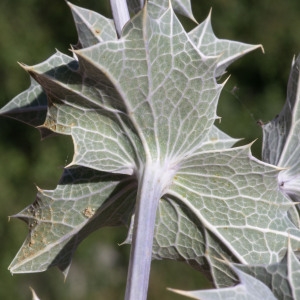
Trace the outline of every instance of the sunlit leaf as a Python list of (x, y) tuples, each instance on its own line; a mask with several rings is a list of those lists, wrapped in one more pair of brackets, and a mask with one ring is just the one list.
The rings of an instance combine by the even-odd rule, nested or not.
[[(126, 24), (118, 40), (112, 22), (93, 12), (71, 5), (79, 37), (79, 44), (70, 56), (57, 52), (44, 62), (33, 66), (23, 66), (33, 79), (31, 87), (8, 104), (0, 112), (58, 134), (71, 135), (74, 145), (74, 158), (65, 170), (57, 188), (51, 191), (39, 189), (35, 202), (14, 216), (26, 222), (30, 232), (10, 267), (12, 273), (39, 272), (56, 265), (67, 275), (74, 251), (80, 242), (95, 230), (105, 226), (129, 225), (127, 243), (132, 243), (132, 255), (140, 251), (134, 263), (143, 271), (143, 261), (153, 258), (183, 261), (197, 269), (205, 271), (217, 287), (231, 286), (239, 277), (244, 296), (248, 297), (248, 283), (258, 286), (257, 291), (269, 297), (269, 290), (261, 283), (231, 268), (229, 264), (220, 262), (220, 258), (226, 258), (229, 262), (266, 265), (277, 263), (284, 257), (289, 240), (293, 251), (300, 248), (299, 216), (295, 206), (278, 188), (278, 176), (282, 169), (260, 161), (252, 156), (249, 145), (230, 149), (237, 140), (220, 131), (215, 125), (218, 118), (216, 112), (219, 96), (225, 83), (218, 83), (216, 77), (222, 75), (231, 62), (246, 53), (259, 47), (241, 43), (217, 39), (212, 30), (209, 18), (189, 33), (185, 31), (168, 1), (151, 0)], [(138, 271), (128, 282), (142, 281), (136, 290), (146, 290), (143, 278)], [(190, 1), (174, 1), (173, 5), (182, 13), (190, 5)], [(239, 287), (219, 291), (237, 293)], [(141, 299), (133, 294), (130, 299)], [(134, 274), (130, 264), (129, 275)]]
[(79, 43), (78, 47), (86, 47), (91, 46), (100, 42), (111, 40), (116, 40), (117, 36), (115, 28), (114, 21), (111, 19), (106, 18), (99, 14), (90, 10), (79, 7), (70, 3), (68, 3), (71, 9), (76, 27), (78, 33)]
[(197, 48), (203, 53), (207, 55), (214, 56), (220, 56), (215, 74), (217, 77), (222, 75), (230, 64), (236, 60), (249, 52), (262, 47), (261, 45), (252, 45), (229, 40), (219, 39), (214, 34), (211, 23), (211, 12), (204, 22), (203, 22), (189, 33), (189, 36), (194, 43)]

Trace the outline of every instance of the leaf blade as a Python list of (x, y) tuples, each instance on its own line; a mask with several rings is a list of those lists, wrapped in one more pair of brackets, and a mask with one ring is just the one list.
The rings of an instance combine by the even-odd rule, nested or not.
[(169, 289), (174, 292), (194, 299), (208, 300), (227, 299), (233, 299), (254, 300), (259, 299), (276, 300), (276, 299), (268, 287), (264, 284), (255, 278), (235, 268), (234, 269), (236, 273), (237, 273), (241, 283), (235, 286), (229, 288), (225, 288), (213, 290), (187, 291), (182, 291), (173, 289)]
[(27, 223), (29, 228), (29, 233), (25, 241), (9, 268), (12, 273), (18, 273), (39, 272), (44, 271), (52, 266), (58, 266), (66, 275), (70, 265), (73, 254), (79, 243), (92, 232), (104, 226), (116, 226), (127, 224), (133, 209), (136, 190), (136, 184), (135, 180), (127, 176), (115, 175), (115, 176), (80, 167), (66, 169), (60, 183), (55, 190), (51, 191), (39, 190), (35, 202), (13, 217), (21, 219)]
[[(203, 57), (195, 50), (171, 9), (168, 9), (159, 20), (154, 19), (145, 10), (132, 20), (123, 31), (123, 38), (119, 41), (102, 44), (75, 52), (81, 61), (86, 61), (91, 64), (94, 57), (98, 58), (92, 62), (105, 73), (109, 73), (110, 79), (118, 89), (119, 93), (126, 102), (125, 106), (135, 127), (139, 132), (144, 148), (148, 148), (147, 153), (155, 158), (162, 157), (180, 156), (183, 151), (188, 152), (199, 146), (215, 119), (215, 106), (222, 87), (216, 83), (213, 76), (216, 60), (215, 58)], [(160, 31), (160, 23), (167, 24), (165, 30), (166, 36), (162, 37)], [(168, 48), (160, 49), (156, 47), (158, 40)], [(192, 70), (186, 74), (181, 71), (182, 67)], [(146, 34), (151, 37), (146, 43), (144, 39)], [(200, 99), (206, 99), (200, 107), (199, 103)], [(189, 100), (185, 98), (184, 94), (190, 94)], [(117, 52), (112, 49), (122, 48)], [(180, 57), (184, 49), (185, 55)], [(180, 131), (172, 129), (178, 127)], [(142, 31), (135, 28), (144, 28)]]
[(222, 75), (226, 72), (226, 68), (232, 63), (239, 58), (248, 53), (254, 50), (259, 48), (263, 49), (261, 45), (252, 45), (234, 41), (222, 39), (218, 39), (215, 35), (211, 23), (211, 11), (206, 20), (189, 32), (189, 36), (195, 45), (203, 54), (211, 56), (219, 56), (219, 59), (216, 71), (215, 76), (218, 77)]
[(92, 11), (75, 5), (67, 2), (71, 10), (76, 27), (79, 39), (78, 44), (76, 48), (87, 47), (104, 41), (111, 40), (116, 40), (117, 36), (113, 20), (105, 17), (97, 13)]

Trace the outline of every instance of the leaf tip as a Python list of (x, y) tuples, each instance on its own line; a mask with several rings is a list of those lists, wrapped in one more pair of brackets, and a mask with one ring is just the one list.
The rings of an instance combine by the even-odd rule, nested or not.
[(20, 67), (24, 69), (24, 70), (28, 72), (28, 70), (31, 68), (29, 66), (24, 63), (20, 62), (17, 62)]
[(221, 85), (222, 85), (222, 89), (224, 87), (229, 80), (231, 76), (230, 74), (224, 81)]
[(196, 299), (198, 299), (192, 296), (194, 295), (191, 295), (191, 291), (178, 290), (178, 289), (167, 288), (168, 291), (175, 293), (179, 295), (185, 296), (191, 298)]

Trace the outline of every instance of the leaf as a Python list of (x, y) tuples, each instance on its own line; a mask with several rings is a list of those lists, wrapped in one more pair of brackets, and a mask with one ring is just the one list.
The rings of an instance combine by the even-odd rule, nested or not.
[[(85, 48), (74, 50), (75, 58), (57, 52), (42, 64), (23, 67), (42, 87), (47, 97), (47, 115), (42, 127), (59, 134), (71, 135), (74, 143), (74, 155), (72, 163), (66, 168), (60, 183), (54, 191), (39, 190), (36, 201), (15, 216), (25, 221), (29, 227), (29, 235), (9, 268), (12, 273), (43, 271), (52, 266), (57, 266), (66, 274), (69, 268), (73, 254), (79, 243), (93, 231), (104, 226), (118, 226), (127, 224), (132, 220), (127, 241), (132, 243), (128, 285), (125, 299), (145, 299), (152, 252), (154, 258), (182, 260), (196, 268), (208, 270), (216, 286), (229, 285), (236, 281), (236, 275), (228, 267), (218, 263), (220, 255), (232, 262), (249, 264), (255, 262), (266, 264), (278, 262), (284, 255), (289, 238), (293, 250), (300, 247), (299, 217), (295, 207), (278, 189), (277, 177), (281, 169), (259, 161), (251, 155), (250, 146), (229, 149), (236, 141), (215, 127), (217, 101), (224, 84), (217, 84), (216, 77), (236, 58), (242, 54), (239, 50), (249, 51), (256, 47), (220, 41), (214, 38), (208, 26), (199, 25), (193, 33), (187, 34), (169, 5), (163, 10), (164, 4), (157, 0), (148, 2), (143, 9), (127, 23), (119, 40), (110, 35), (107, 39), (95, 40), (92, 34), (94, 18), (102, 24), (100, 17), (75, 8), (80, 39), (84, 45), (95, 44)], [(208, 52), (204, 54), (201, 45), (202, 41), (207, 46)], [(201, 32), (209, 37), (209, 43), (201, 37)], [(20, 108), (25, 104), (22, 98)], [(199, 38), (195, 36), (200, 29)]]
[(77, 47), (82, 48), (88, 47), (103, 41), (116, 40), (117, 36), (115, 28), (114, 21), (111, 19), (106, 18), (99, 14), (90, 10), (74, 5), (68, 2), (68, 4), (71, 9), (77, 30), (79, 41)]
[(195, 299), (207, 300), (228, 299), (255, 300), (259, 299), (272, 300), (276, 300), (276, 299), (268, 287), (254, 277), (248, 275), (234, 267), (232, 267), (237, 274), (241, 283), (232, 287), (215, 290), (186, 291), (171, 289), (170, 290), (178, 294), (186, 296)]
[[(110, 145), (114, 139), (118, 144), (112, 149), (116, 150), (127, 144), (126, 149), (120, 149), (124, 154), (119, 156), (119, 160), (124, 160), (123, 156), (132, 156), (125, 162), (117, 163), (116, 172), (132, 173), (132, 159), (144, 161), (144, 157), (135, 158), (134, 150), (130, 149), (130, 143), (136, 149), (141, 148), (139, 138), (144, 143), (143, 147), (154, 157), (179, 156), (179, 152), (188, 152), (190, 148), (198, 147), (215, 118), (215, 107), (222, 85), (217, 85), (213, 77), (215, 59), (207, 58), (204, 61), (189, 43), (186, 35), (176, 19), (175, 25), (181, 32), (181, 39), (176, 50), (179, 54), (160, 55), (154, 47), (153, 52), (148, 59), (146, 53), (138, 48), (145, 47), (142, 34), (140, 40), (135, 36), (136, 30), (130, 31), (130, 27), (139, 22), (140, 18), (136, 18), (133, 24), (127, 26), (128, 33), (124, 30), (125, 37), (119, 41), (110, 41), (82, 50), (76, 51), (79, 61), (79, 67), (83, 77), (78, 76), (76, 61), (64, 55), (58, 53), (42, 64), (25, 68), (45, 89), (53, 105), (49, 108), (48, 117), (44, 125), (48, 128), (57, 132), (67, 134), (71, 132), (74, 139), (77, 151), (73, 163), (97, 169), (98, 159), (93, 148), (80, 138), (91, 131), (91, 122), (83, 119), (84, 124), (78, 124), (81, 120), (80, 114), (91, 114), (90, 120), (96, 120), (97, 115), (101, 116), (100, 121), (92, 121), (97, 126), (91, 134), (93, 137), (87, 139), (96, 142), (99, 134), (99, 144), (105, 137)], [(110, 153), (111, 145), (109, 149), (104, 143), (104, 150), (96, 149), (100, 154), (99, 170), (108, 171), (115, 170), (103, 167), (103, 160), (109, 161), (107, 156), (103, 157), (103, 152), (113, 156), (111, 160), (116, 163), (116, 153)], [(186, 75), (182, 76), (179, 71), (182, 63), (195, 70), (194, 79)], [(90, 106), (93, 110), (86, 111), (79, 108), (77, 103)], [(212, 101), (208, 101), (200, 106), (199, 101), (208, 96), (213, 97)], [(184, 57), (186, 62), (179, 58), (183, 47), (187, 47)], [(148, 88), (148, 74), (153, 73), (152, 85)], [(107, 47), (117, 47), (124, 49), (114, 53)], [(122, 57), (136, 57), (140, 51), (141, 56), (136, 59), (128, 59), (123, 62)], [(161, 99), (167, 97), (173, 107), (170, 111), (169, 102), (162, 103)], [(168, 77), (161, 81), (162, 72), (170, 73)], [(99, 126), (111, 129), (108, 133), (103, 133)], [(179, 126), (183, 130), (171, 132), (171, 128)], [(104, 124), (96, 124), (103, 121), (104, 115), (110, 113)], [(193, 97), (186, 100), (183, 93), (190, 93)], [(170, 38), (166, 38), (165, 44), (171, 49)], [(130, 134), (129, 142), (125, 135), (120, 135), (120, 131)], [(176, 90), (171, 87), (181, 78)], [(143, 155), (142, 150), (135, 150), (139, 156)], [(57, 61), (65, 62), (65, 67), (60, 66)], [(161, 63), (168, 68), (160, 71)], [(141, 64), (139, 72), (133, 72), (137, 67)], [(118, 69), (127, 69), (126, 73), (119, 72)], [(176, 17), (166, 13), (165, 18)], [(118, 89), (112, 84), (118, 80)], [(81, 84), (88, 87), (81, 91)], [(148, 106), (149, 99), (152, 99), (152, 105)], [(125, 163), (129, 166), (122, 172)], [(158, 26), (156, 35), (161, 34)], [(156, 37), (153, 33), (153, 42), (156, 42)], [(173, 89), (166, 93), (168, 86)], [(91, 60), (96, 54), (97, 60)], [(118, 61), (122, 65), (113, 65)], [(170, 66), (174, 63), (174, 68), (170, 70)], [(95, 157), (97, 158), (92, 160), (87, 156)], [(115, 122), (107, 123), (113, 118)], [(137, 86), (137, 89), (127, 88)], [(98, 111), (95, 115), (95, 105)], [(126, 117), (126, 111), (131, 113)], [(132, 34), (132, 42), (129, 41)], [(168, 138), (166, 146), (166, 135)], [(82, 77), (86, 80), (84, 83)]]
[(280, 172), (279, 179), (280, 190), (289, 195), (295, 201), (299, 202), (300, 198), (300, 191), (299, 187), (300, 179), (299, 169), (300, 169), (299, 159), (300, 151), (298, 139), (299, 127), (299, 114), (300, 110), (299, 105), (300, 100), (299, 93), (299, 77), (300, 55), (293, 61), (288, 84), (287, 95), (286, 102), (281, 112), (270, 122), (262, 126), (263, 130), (263, 150), (262, 155), (264, 160), (285, 169)]
[(208, 135), (207, 141), (203, 141), (202, 145), (201, 146), (201, 151), (212, 150), (222, 149), (226, 149), (230, 148), (236, 143), (241, 140), (239, 139), (235, 139), (229, 136), (220, 130), (215, 126), (212, 126), (210, 131)]
[(154, 247), (154, 257), (160, 259), (171, 259), (185, 261), (198, 269), (203, 265), (207, 269), (211, 269), (213, 278), (216, 286), (232, 283), (235, 279), (231, 274), (227, 275), (228, 267), (219, 263), (215, 264), (215, 257), (223, 256), (230, 260), (248, 264), (258, 263), (267, 264), (274, 263), (282, 257), (289, 238), (294, 234), (293, 241), (299, 244), (299, 229), (289, 220), (288, 211), (291, 207), (290, 201), (279, 193), (276, 184), (279, 170), (269, 165), (263, 165), (250, 155), (249, 146), (221, 151), (208, 151), (191, 156), (185, 161), (177, 172), (173, 182), (160, 204), (157, 217)]
[[(125, 107), (122, 109), (129, 114), (130, 120), (134, 125), (146, 151), (154, 159), (160, 157), (161, 161), (166, 157), (177, 157), (198, 147), (216, 118), (215, 107), (222, 86), (215, 83), (213, 75), (216, 59), (207, 57), (202, 58), (189, 41), (182, 27), (170, 8), (168, 9), (158, 21), (143, 13), (134, 18), (123, 30), (123, 37), (120, 41), (104, 43), (85, 49), (76, 52), (81, 68), (85, 70), (85, 76), (95, 80), (96, 70), (99, 69), (108, 74), (109, 80), (114, 83), (123, 99)], [(154, 47), (158, 42), (164, 45), (162, 49)], [(166, 36), (161, 35), (161, 30), (166, 30)], [(200, 105), (199, 104), (202, 98), (208, 99)], [(161, 29), (161, 23), (166, 25), (165, 29)], [(151, 37), (146, 42), (144, 35)], [(185, 98), (184, 94), (190, 94), (189, 98)], [(172, 129), (180, 127), (180, 131)]]
[(189, 36), (195, 45), (200, 51), (206, 55), (211, 56), (220, 56), (215, 76), (218, 77), (224, 74), (227, 67), (233, 62), (244, 55), (254, 50), (259, 48), (263, 49), (261, 45), (253, 45), (222, 39), (218, 39), (215, 35), (212, 28), (211, 21), (211, 11), (206, 20), (189, 32)]
[(1, 109), (0, 112), (3, 115), (16, 119), (32, 126), (38, 126), (44, 123), (47, 111), (47, 98), (42, 88), (36, 81), (31, 78), (31, 84), (28, 89), (17, 96)]
[(104, 226), (118, 226), (126, 224), (132, 213), (133, 208), (136, 195), (136, 182), (132, 177), (104, 173), (93, 170), (80, 167), (66, 169), (57, 188), (53, 191), (39, 189), (35, 202), (14, 216), (26, 222), (29, 229), (29, 233), (22, 247), (8, 269), (13, 273), (41, 272), (52, 266), (58, 266), (66, 275), (70, 266), (72, 256), (80, 242), (92, 232)]
[(289, 246), (286, 254), (281, 261), (270, 265), (236, 265), (237, 268), (261, 281), (270, 288), (276, 298), (283, 300), (300, 299), (300, 291), (299, 287), (300, 273), (300, 264), (299, 260)]
[[(98, 82), (88, 78), (83, 79), (78, 73), (78, 62), (72, 58), (58, 52), (44, 62), (34, 67), (24, 67), (44, 88), (48, 96), (49, 106), (47, 116), (43, 126), (57, 133), (72, 135), (76, 150), (72, 164), (75, 164), (92, 168), (102, 171), (128, 174), (132, 174), (134, 150), (125, 135), (120, 132), (118, 116), (115, 116), (116, 109), (110, 107), (109, 98), (116, 101), (119, 96), (117, 92), (113, 90), (111, 83), (99, 71), (97, 75)], [(99, 80), (102, 75), (103, 81)]]

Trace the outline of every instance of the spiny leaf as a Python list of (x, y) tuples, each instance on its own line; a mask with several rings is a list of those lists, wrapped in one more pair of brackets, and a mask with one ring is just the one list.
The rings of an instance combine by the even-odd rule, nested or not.
[[(214, 284), (218, 287), (229, 286), (236, 282), (236, 278), (227, 264), (223, 264), (215, 258), (225, 257), (230, 261), (237, 261), (248, 264), (260, 263), (267, 264), (279, 261), (285, 251), (289, 238), (298, 246), (300, 239), (299, 229), (290, 219), (289, 213), (298, 221), (297, 213), (288, 198), (282, 197), (277, 187), (277, 177), (280, 170), (266, 164), (262, 164), (251, 156), (249, 146), (225, 150), (200, 152), (189, 157), (186, 161), (181, 163), (181, 167), (177, 172), (172, 184), (160, 202), (157, 214), (155, 234), (153, 249), (153, 259), (169, 259), (183, 261), (197, 269), (210, 270)], [(130, 244), (130, 238), (132, 234), (132, 224), (126, 242)]]
[(220, 56), (217, 66), (217, 68), (215, 76), (218, 77), (224, 74), (227, 67), (233, 62), (244, 55), (258, 48), (262, 48), (262, 45), (253, 45), (222, 39), (218, 39), (215, 35), (212, 28), (211, 21), (211, 11), (206, 20), (203, 22), (189, 33), (189, 37), (200, 51), (206, 55), (213, 56)]
[(58, 52), (44, 62), (33, 67), (26, 67), (26, 69), (44, 88), (48, 96), (49, 107), (46, 120), (43, 126), (55, 132), (62, 134), (68, 134), (72, 135), (74, 142), (75, 152), (72, 164), (81, 165), (102, 171), (129, 174), (133, 173), (134, 162), (132, 160), (136, 151), (132, 149), (131, 142), (126, 136), (120, 127), (118, 109), (110, 106), (122, 101), (112, 85), (99, 70), (97, 74), (98, 81), (89, 78), (85, 78), (78, 73), (79, 66), (77, 60)]
[(262, 156), (264, 161), (277, 165), (281, 164), (289, 157), (285, 158), (288, 154), (283, 154), (283, 151), (289, 151), (298, 149), (293, 145), (289, 146), (287, 143), (288, 136), (291, 143), (295, 138), (296, 122), (299, 109), (299, 98), (298, 94), (299, 76), (300, 56), (298, 56), (296, 60), (293, 60), (290, 74), (289, 79), (287, 91), (287, 96), (285, 104), (281, 112), (270, 122), (262, 126), (264, 135)]
[[(97, 113), (102, 119), (93, 123), (103, 122), (104, 114), (109, 114), (108, 118), (115, 120), (108, 126), (121, 127), (113, 130), (119, 137), (114, 139), (121, 147), (127, 141), (119, 142), (120, 131), (130, 134), (129, 143), (133, 143), (135, 148), (141, 148), (136, 134), (141, 138), (147, 151), (153, 156), (178, 156), (182, 151), (187, 152), (197, 147), (205, 136), (215, 118), (215, 107), (222, 85), (217, 85), (213, 76), (214, 71), (215, 59), (208, 58), (202, 59), (189, 42), (187, 37), (178, 21), (169, 8), (160, 21), (169, 24), (168, 35), (172, 26), (177, 30), (176, 36), (164, 37), (167, 48), (160, 50), (150, 45), (157, 43), (157, 38), (161, 39), (159, 21), (151, 21), (152, 40), (145, 42), (143, 33), (150, 29), (151, 18), (143, 20), (143, 15), (134, 18), (124, 31), (124, 36), (121, 40), (102, 43), (76, 52), (79, 59), (79, 70), (82, 74), (81, 79), (75, 67), (70, 67), (77, 64), (65, 56), (57, 54), (44, 63), (27, 69), (34, 78), (42, 84), (53, 104), (49, 109), (48, 118), (44, 125), (60, 133), (67, 133), (71, 131), (75, 141), (77, 151), (75, 155), (74, 163), (90, 167), (97, 168), (97, 161), (88, 159), (77, 159), (82, 153), (87, 156), (92, 151), (91, 156), (95, 157), (93, 146), (88, 145), (89, 149), (86, 149), (86, 140), (82, 141), (82, 137), (92, 140), (97, 141), (97, 135), (101, 135), (100, 140), (104, 139), (105, 131), (98, 126), (95, 131), (91, 133), (94, 137), (88, 137), (86, 131), (91, 131), (91, 128), (83, 128), (91, 125), (91, 120), (95, 119)], [(87, 103), (92, 109), (79, 111), (78, 104)], [(88, 118), (87, 114), (92, 114), (84, 124), (76, 125), (83, 118)], [(66, 67), (58, 67), (57, 60), (65, 61)], [(111, 147), (104, 144), (109, 155)], [(120, 48), (119, 52), (115, 52), (109, 48)], [(126, 164), (132, 169), (132, 162)], [(172, 45), (176, 39), (176, 49)], [(142, 155), (142, 151), (138, 150), (138, 156)], [(142, 19), (144, 24), (137, 25)], [(181, 128), (180, 132), (172, 128)], [(81, 129), (81, 133), (72, 133)], [(113, 169), (101, 169), (106, 172)], [(72, 95), (77, 88), (77, 95)], [(191, 95), (187, 100), (185, 94)], [(112, 154), (115, 162), (116, 154)], [(95, 149), (100, 153), (102, 149)], [(98, 104), (99, 110), (95, 112)], [(189, 71), (185, 75), (184, 70)], [(151, 51), (148, 56), (147, 51)]]
[(293, 60), (292, 67), (289, 78), (287, 96), (286, 102), (280, 114), (276, 116), (274, 120), (262, 126), (263, 130), (263, 159), (285, 169), (279, 174), (279, 183), (280, 189), (298, 203), (300, 199), (300, 191), (299, 187), (300, 181), (300, 162), (299, 157), (300, 153), (299, 140), (299, 124), (300, 112), (299, 79), (300, 56), (298, 56), (296, 60)]
[(47, 98), (42, 88), (35, 80), (31, 78), (31, 84), (29, 88), (25, 91), (20, 94), (13, 99), (6, 105), (0, 110), (0, 114), (16, 119), (32, 126), (37, 126), (42, 125), (45, 119), (47, 111)]
[[(279, 193), (276, 185), (278, 172), (274, 167), (262, 164), (252, 157), (247, 146), (224, 151), (208, 151), (191, 156), (182, 164), (175, 177), (172, 185), (164, 198), (170, 207), (167, 213), (157, 215), (162, 219), (157, 221), (155, 252), (158, 256), (171, 259), (178, 259), (178, 254), (182, 260), (189, 262), (194, 261), (193, 265), (201, 263), (206, 256), (207, 262), (214, 261), (210, 256), (223, 249), (220, 253), (227, 257), (229, 252), (232, 259), (245, 263), (255, 263), (259, 262), (268, 264), (279, 261), (290, 237), (299, 246), (300, 237), (298, 228), (289, 219), (288, 211), (291, 206), (290, 201)], [(208, 234), (214, 237), (207, 243)], [(216, 285), (221, 281), (214, 277)], [(221, 269), (222, 265), (218, 264), (217, 268)], [(211, 247), (218, 251), (210, 251)], [(177, 201), (180, 205), (176, 205)], [(168, 224), (167, 228), (164, 224)]]
[(276, 299), (268, 287), (260, 281), (253, 277), (248, 275), (245, 273), (232, 266), (232, 267), (237, 274), (241, 283), (237, 285), (232, 287), (231, 287), (214, 290), (185, 291), (173, 289), (169, 289), (178, 294), (186, 296), (194, 299), (209, 300), (228, 299), (255, 300), (259, 299), (270, 300), (276, 300)]
[(104, 41), (115, 40), (117, 39), (117, 36), (115, 28), (114, 21), (111, 19), (106, 18), (99, 14), (90, 10), (68, 3), (71, 9), (77, 30), (79, 41), (79, 45), (76, 47), (84, 48)]
[[(159, 19), (153, 19), (145, 10), (133, 19), (123, 30), (124, 36), (119, 41), (102, 43), (90, 48), (76, 51), (80, 63), (85, 69), (85, 75), (92, 79), (96, 78), (94, 69), (101, 69), (115, 85), (119, 94), (122, 95), (126, 111), (135, 127), (146, 151), (153, 159), (178, 156), (193, 150), (198, 146), (206, 135), (216, 117), (215, 112), (215, 107), (222, 85), (217, 85), (213, 76), (216, 62), (215, 58), (202, 57), (194, 48), (172, 10), (168, 9)], [(178, 127), (181, 130), (173, 130)], [(161, 34), (162, 30), (165, 34)]]
[(281, 261), (270, 265), (236, 265), (237, 268), (243, 271), (259, 280), (269, 287), (272, 292), (277, 299), (285, 300), (300, 299), (300, 291), (299, 287), (300, 277), (300, 264), (299, 260), (289, 246), (286, 254)]
[[(236, 281), (236, 275), (226, 267), (217, 263), (220, 254), (230, 261), (244, 263), (272, 263), (281, 260), (289, 237), (293, 250), (300, 247), (299, 217), (291, 201), (278, 191), (277, 177), (280, 169), (254, 159), (250, 152), (250, 146), (226, 150), (236, 141), (214, 127), (217, 103), (223, 84), (218, 84), (215, 77), (221, 74), (231, 61), (255, 47), (220, 41), (215, 38), (209, 25), (200, 25), (192, 33), (187, 34), (169, 5), (163, 9), (165, 2), (149, 1), (142, 11), (129, 21), (123, 31), (123, 35), (117, 40), (112, 36), (97, 42), (91, 35), (94, 22), (80, 9), (75, 9), (88, 28), (79, 23), (79, 37), (85, 45), (96, 42), (93, 46), (74, 51), (78, 60), (58, 52), (41, 64), (25, 68), (42, 87), (47, 97), (48, 111), (43, 127), (60, 134), (72, 135), (75, 150), (72, 167), (66, 170), (60, 183), (54, 191), (39, 191), (36, 202), (15, 216), (29, 224), (29, 235), (10, 267), (12, 272), (38, 272), (55, 265), (66, 273), (78, 243), (93, 231), (103, 226), (118, 226), (133, 220), (131, 228), (135, 228), (134, 238), (143, 218), (147, 221), (143, 225), (147, 234), (155, 227), (143, 214), (149, 206), (156, 222), (154, 237), (153, 257), (185, 261), (199, 269), (211, 270), (211, 276), (217, 286), (228, 285)], [(146, 252), (151, 254), (151, 243)], [(101, 19), (93, 14), (97, 22)], [(128, 239), (130, 243), (131, 229)]]
[(66, 169), (61, 179), (60, 183), (54, 191), (43, 190), (39, 189), (35, 202), (19, 213), (13, 216), (26, 222), (29, 229), (29, 233), (22, 247), (8, 269), (13, 273), (41, 272), (52, 266), (58, 266), (66, 275), (70, 265), (72, 256), (80, 242), (92, 232), (104, 226), (118, 226), (126, 224), (132, 213), (133, 208), (136, 195), (136, 181), (131, 177), (98, 172), (94, 170), (80, 167)]

